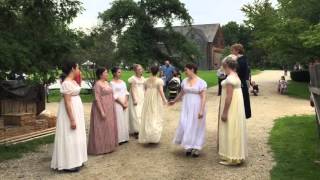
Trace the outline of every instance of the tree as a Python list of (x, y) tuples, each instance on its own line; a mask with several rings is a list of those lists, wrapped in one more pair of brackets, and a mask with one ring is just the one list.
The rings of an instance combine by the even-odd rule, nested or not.
[[(165, 0), (161, 1), (155, 0), (142, 0), (138, 1), (128, 0), (117, 0), (112, 3), (111, 8), (100, 14), (99, 18), (102, 20), (102, 27), (111, 27), (113, 35), (117, 36), (117, 49), (116, 58), (129, 63), (140, 63), (144, 65), (148, 65), (153, 62), (162, 60), (166, 58), (174, 57), (175, 55), (179, 56), (179, 62), (186, 61), (191, 61), (200, 54), (192, 43), (183, 36), (173, 31), (172, 26), (173, 21), (177, 20), (188, 26), (191, 26), (191, 18), (183, 3), (178, 0)], [(164, 28), (159, 28), (155, 27), (160, 23), (164, 24)]]
[(7, 75), (6, 72), (11, 71), (18, 74), (24, 73), (28, 74), (31, 79), (40, 83), (45, 84), (55, 81), (57, 75), (56, 71), (57, 67), (63, 63), (63, 61), (69, 58), (73, 49), (76, 48), (77, 35), (67, 27), (72, 20), (81, 10), (80, 2), (76, 0), (72, 1), (68, 0), (62, 0), (58, 1), (52, 0), (2, 0), (0, 4), (0, 39), (1, 43), (0, 56), (0, 63), (4, 66), (1, 66), (0, 71), (4, 79)]
[(261, 58), (268, 64), (295, 64), (296, 62), (307, 63), (310, 59), (312, 57), (320, 54), (316, 49), (318, 46), (316, 42), (318, 39), (317, 33), (320, 33), (317, 27), (319, 23), (320, 5), (314, 0), (306, 0), (302, 2), (298, 0), (278, 0), (278, 4), (277, 8), (273, 7), (269, 0), (255, 0), (252, 4), (248, 4), (243, 7), (242, 10), (246, 15), (247, 19), (245, 22), (246, 26), (251, 27), (253, 37), (252, 42), (252, 46), (262, 50)]
[(240, 25), (233, 21), (230, 22), (225, 25), (221, 27), (224, 35), (225, 44), (226, 46), (230, 46), (236, 43), (240, 43), (244, 45), (245, 47), (249, 47), (249, 45), (251, 38), (251, 30), (247, 27), (243, 25)]

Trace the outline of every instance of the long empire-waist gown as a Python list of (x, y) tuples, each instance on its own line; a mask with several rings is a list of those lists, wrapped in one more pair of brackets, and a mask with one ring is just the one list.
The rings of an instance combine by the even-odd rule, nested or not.
[[(144, 99), (144, 91), (145, 93), (144, 86), (145, 78), (143, 77), (139, 78), (135, 76), (133, 76), (129, 78), (128, 81), (130, 83), (130, 87), (129, 106), (129, 131), (131, 134), (134, 133), (138, 133), (139, 131), (141, 120), (142, 110)], [(137, 104), (138, 105), (134, 105), (132, 95), (134, 92)]]
[(206, 114), (206, 110), (203, 114), (203, 118), (199, 120), (198, 116), (201, 106), (201, 100), (200, 93), (206, 90), (207, 86), (206, 82), (202, 79), (198, 78), (197, 82), (191, 87), (187, 83), (187, 78), (182, 81), (181, 87), (184, 94), (182, 101), (182, 106), (179, 124), (176, 131), (176, 135), (174, 141), (175, 144), (178, 144), (184, 147), (184, 149), (196, 149), (201, 150), (204, 144), (205, 140), (205, 136)]
[(162, 90), (163, 88), (164, 83), (162, 79), (152, 77), (147, 80), (146, 79), (145, 85), (146, 89), (143, 107), (142, 110), (142, 115), (141, 124), (139, 132), (139, 143), (159, 143), (160, 141), (161, 136), (162, 132), (162, 124), (163, 120), (162, 118), (163, 106), (163, 102), (159, 91), (160, 87)]
[[(88, 147), (88, 154), (96, 155), (108, 153), (114, 151), (118, 145), (118, 134), (116, 117), (114, 104), (115, 102), (112, 89), (107, 83), (103, 83), (97, 82), (94, 87), (95, 99), (92, 105), (91, 113), (90, 126), (89, 138)], [(102, 110), (106, 117), (102, 117), (101, 112)]]
[[(128, 107), (127, 109), (123, 109), (123, 107), (117, 102), (115, 102), (116, 115), (117, 119), (118, 135), (118, 139), (119, 143), (129, 141), (129, 116)], [(121, 83), (117, 83), (113, 81), (110, 82), (112, 83), (110, 83), (113, 90), (114, 96), (114, 98), (119, 100), (121, 101), (125, 101), (125, 100), (129, 94), (127, 90), (127, 89), (126, 85), (124, 81), (121, 81)]]
[(240, 163), (246, 159), (247, 155), (246, 124), (245, 109), (243, 105), (243, 98), (240, 79), (235, 75), (229, 75), (226, 80), (222, 81), (222, 86), (223, 88), (221, 97), (220, 112), (220, 117), (222, 116), (223, 110), (225, 105), (226, 93), (226, 85), (229, 84), (233, 86), (233, 95), (228, 114), (228, 118), (226, 122), (222, 121), (221, 118), (219, 120), (219, 154), (222, 159), (227, 161), (231, 163)]
[(70, 169), (75, 168), (80, 166), (87, 161), (87, 152), (85, 124), (83, 104), (79, 95), (81, 88), (75, 81), (67, 81), (67, 80), (62, 83), (60, 90), (61, 94), (66, 94), (71, 95), (71, 105), (72, 113), (76, 123), (76, 129), (72, 130), (70, 126), (70, 120), (66, 110), (65, 103), (63, 97), (60, 102), (57, 117), (57, 121), (53, 153), (51, 164), (51, 168), (61, 170), (66, 169)]

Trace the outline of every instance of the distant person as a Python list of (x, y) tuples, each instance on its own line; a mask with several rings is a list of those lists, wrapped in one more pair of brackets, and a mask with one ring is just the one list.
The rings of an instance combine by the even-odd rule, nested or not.
[(243, 45), (239, 44), (235, 44), (231, 46), (231, 51), (233, 55), (237, 56), (237, 61), (238, 65), (237, 69), (237, 73), (241, 81), (242, 86), (241, 87), (244, 101), (244, 105), (247, 119), (251, 118), (251, 109), (249, 91), (249, 83), (250, 71), (249, 69), (247, 57), (244, 54), (244, 50)]
[(78, 64), (74, 62), (68, 61), (63, 66), (62, 71), (63, 73), (61, 81), (62, 82), (60, 91), (62, 95), (57, 116), (57, 120), (55, 136), (51, 166), (52, 169), (63, 170), (69, 172), (76, 172), (80, 170), (84, 163), (88, 160), (87, 155), (87, 146), (85, 124), (83, 104), (79, 95), (81, 88), (75, 80), (76, 75), (79, 74), (79, 68)]
[(172, 65), (171, 64), (169, 60), (167, 60), (163, 63), (165, 63), (161, 68), (161, 72), (162, 70), (164, 77), (165, 75), (165, 82), (164, 82), (165, 84), (164, 88), (165, 92), (166, 93), (169, 81), (172, 79), (174, 71), (175, 71), (175, 67)]
[(220, 102), (218, 130), (218, 150), (221, 161), (219, 163), (223, 165), (238, 165), (242, 164), (245, 160), (247, 156), (247, 144), (246, 123), (245, 110), (243, 106), (243, 98), (241, 86), (241, 82), (236, 72), (237, 66), (237, 62), (231, 59), (227, 59), (223, 64), (227, 77), (222, 83), (223, 89)]
[(279, 80), (278, 87), (278, 92), (281, 94), (283, 94), (287, 92), (287, 82), (284, 76), (281, 76), (281, 79)]
[(173, 75), (173, 77), (169, 82), (168, 86), (169, 94), (169, 100), (174, 100), (179, 93), (180, 92), (181, 84), (181, 78), (180, 80), (181, 76), (178, 74), (181, 74), (177, 71), (175, 71)]
[(221, 94), (222, 88), (221, 83), (226, 77), (225, 73), (223, 69), (223, 67), (220, 67), (217, 71), (216, 76), (217, 74), (218, 82), (218, 96), (222, 95)]
[(88, 147), (88, 154), (95, 155), (99, 155), (109, 153), (115, 151), (118, 145), (118, 135), (117, 122), (115, 108), (115, 101), (113, 92), (112, 88), (108, 82), (108, 70), (104, 68), (98, 68), (96, 71), (96, 76), (98, 80), (96, 82), (94, 86), (94, 96), (95, 98), (92, 104), (90, 120), (90, 125)]
[(167, 101), (164, 94), (163, 89), (163, 81), (157, 77), (159, 70), (159, 66), (152, 66), (150, 69), (152, 76), (145, 81), (145, 94), (143, 106), (142, 110), (141, 123), (139, 134), (139, 143), (159, 143), (161, 138), (163, 126), (163, 106), (167, 104)]
[(110, 82), (111, 88), (112, 86), (115, 102), (115, 108), (117, 121), (118, 135), (118, 139), (119, 145), (121, 145), (128, 142), (129, 140), (129, 123), (128, 100), (129, 92), (127, 91), (127, 87), (125, 82), (121, 79), (122, 72), (121, 68), (117, 67), (113, 67), (111, 71), (113, 76), (113, 80)]
[(184, 148), (186, 152), (186, 156), (198, 157), (203, 146), (205, 141), (206, 111), (206, 97), (207, 83), (197, 75), (197, 66), (193, 64), (187, 64), (185, 67), (185, 73), (187, 77), (182, 82), (181, 86), (181, 90), (178, 96), (172, 101), (170, 101), (170, 105), (174, 105), (176, 102), (182, 98), (182, 105), (180, 118), (176, 133), (174, 140), (174, 143), (180, 145)]
[(163, 90), (165, 90), (165, 87), (166, 77), (163, 72), (163, 71), (160, 70), (159, 75), (159, 77), (162, 81), (163, 79), (164, 84), (163, 85)]
[(145, 88), (144, 87), (145, 79), (143, 76), (143, 69), (141, 65), (137, 64), (135, 64), (133, 68), (135, 75), (131, 76), (128, 80), (129, 85), (130, 83), (129, 110), (129, 132), (137, 139), (138, 139), (139, 131), (141, 120), (142, 110), (144, 99)]
[(287, 65), (284, 65), (283, 68), (284, 72), (284, 76), (287, 76), (288, 70), (288, 69)]
[(259, 90), (259, 85), (255, 83), (257, 82), (253, 81), (251, 83), (252, 91), (251, 92), (254, 96), (258, 96)]

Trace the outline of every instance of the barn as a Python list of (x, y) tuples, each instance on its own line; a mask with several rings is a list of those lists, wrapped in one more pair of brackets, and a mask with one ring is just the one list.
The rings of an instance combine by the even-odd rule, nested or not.
[(220, 67), (221, 63), (222, 52), (224, 47), (224, 38), (222, 30), (220, 24), (202, 24), (198, 25), (192, 25), (192, 27), (186, 26), (175, 26), (173, 27), (174, 31), (178, 32), (185, 36), (190, 40), (194, 42), (199, 48), (201, 53), (202, 53), (202, 57), (201, 58), (196, 60), (200, 69), (205, 70), (209, 70), (216, 69)]

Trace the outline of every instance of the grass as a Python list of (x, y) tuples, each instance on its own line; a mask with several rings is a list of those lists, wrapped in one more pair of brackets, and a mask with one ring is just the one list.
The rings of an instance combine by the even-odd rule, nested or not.
[[(214, 71), (199, 71), (198, 73), (199, 77), (200, 77), (206, 81), (208, 85), (208, 87), (211, 87), (217, 85), (217, 81), (216, 72)], [(49, 102), (59, 102), (61, 98), (60, 91), (58, 90), (51, 90), (50, 93), (49, 98)], [(93, 98), (93, 97), (90, 91), (86, 90), (82, 90), (80, 94), (81, 98), (83, 102), (92, 102)], [(127, 80), (133, 75), (133, 72), (131, 71), (123, 71), (122, 74), (122, 79), (128, 84)], [(149, 77), (150, 75), (149, 73), (145, 73), (144, 76), (145, 77)], [(109, 73), (109, 79), (113, 78), (112, 77)], [(182, 75), (182, 78), (184, 78), (184, 72)]]
[[(50, 93), (48, 98), (49, 100), (49, 102), (60, 102), (61, 98), (60, 90), (56, 89), (52, 89), (54, 90), (50, 90)], [(91, 91), (84, 89), (82, 89), (80, 93), (81, 98), (83, 102), (91, 102), (93, 101), (93, 97)]]
[(293, 97), (298, 98), (305, 99), (309, 100), (310, 98), (310, 93), (308, 87), (308, 83), (304, 83), (292, 81), (288, 81), (288, 90), (287, 95)]
[(277, 164), (275, 165), (271, 171), (271, 179), (276, 180), (292, 180), (296, 179), (307, 180), (319, 179), (320, 175), (320, 165), (315, 164), (313, 160), (320, 160), (320, 147), (318, 134), (314, 116), (294, 116), (290, 117), (286, 117), (277, 119), (275, 124), (271, 132), (271, 136), (269, 138), (269, 143), (271, 146)]
[(262, 72), (261, 70), (257, 69), (252, 69), (251, 72), (252, 77), (254, 75), (256, 75)]
[(52, 136), (49, 136), (31, 141), (14, 145), (7, 146), (3, 145), (0, 145), (0, 162), (11, 159), (21, 158), (22, 157), (24, 153), (35, 152), (38, 150), (39, 146), (46, 144), (49, 144), (54, 142), (54, 135), (50, 135)]

